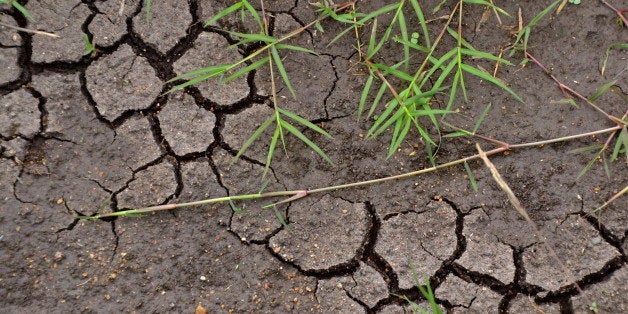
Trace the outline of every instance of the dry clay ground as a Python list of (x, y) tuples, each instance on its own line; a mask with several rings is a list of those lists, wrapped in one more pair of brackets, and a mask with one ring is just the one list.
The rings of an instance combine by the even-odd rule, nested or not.
[[(409, 312), (408, 304), (390, 293), (406, 295), (426, 308), (411, 276), (430, 277), (439, 305), (450, 312), (467, 313), (599, 312), (624, 314), (627, 310), (626, 233), (626, 199), (620, 199), (595, 216), (586, 215), (626, 185), (626, 164), (620, 161), (610, 164), (610, 179), (599, 162), (580, 180), (575, 179), (592, 155), (566, 153), (607, 139), (602, 136), (512, 151), (491, 157), (561, 260), (559, 265), (530, 227), (512, 208), (481, 162), (470, 163), (480, 188), (474, 192), (461, 166), (392, 183), (315, 195), (280, 207), (291, 226), (284, 228), (271, 210), (259, 209), (269, 201), (236, 203), (245, 213), (236, 215), (227, 204), (205, 206), (133, 218), (78, 220), (74, 216), (145, 206), (259, 191), (267, 140), (260, 141), (238, 162), (230, 166), (230, 159), (271, 111), (267, 69), (223, 86), (212, 80), (185, 91), (162, 96), (167, 79), (199, 67), (239, 60), (245, 52), (227, 48), (235, 40), (219, 29), (247, 31), (250, 25), (230, 17), (207, 29), (201, 22), (227, 6), (226, 1), (154, 1), (149, 24), (138, 1), (127, 1), (120, 16), (120, 1), (22, 1), (36, 19), (31, 22), (5, 6), (0, 17), (3, 23), (57, 33), (58, 39), (0, 28), (0, 307), (3, 312), (192, 312), (199, 304), (211, 312)], [(349, 36), (336, 45), (326, 46), (340, 28), (327, 20), (325, 34), (311, 30), (295, 40), (322, 54), (287, 53), (284, 61), (298, 93), (298, 102), (281, 89), (281, 105), (320, 125), (335, 138), (331, 140), (307, 132), (337, 164), (330, 166), (301, 142), (288, 137), (288, 154), (277, 152), (266, 191), (312, 188), (385, 176), (428, 167), (422, 143), (414, 136), (393, 158), (385, 159), (388, 135), (372, 140), (363, 139), (369, 123), (356, 120), (355, 109), (364, 78)], [(614, 124), (588, 106), (551, 103), (564, 97), (558, 87), (531, 62), (525, 66), (500, 67), (499, 76), (526, 101), (521, 104), (494, 85), (468, 77), (469, 99), (455, 102), (458, 114), (448, 116), (449, 122), (470, 129), (489, 101), (493, 106), (479, 133), (515, 144), (609, 128)], [(626, 40), (626, 31), (616, 24), (614, 13), (598, 1), (584, 1), (542, 21), (532, 34), (530, 51), (568, 85), (589, 96), (610, 79), (619, 79), (616, 87), (597, 101), (605, 111), (620, 117), (626, 109), (626, 51), (613, 50), (605, 76), (600, 75), (599, 63), (608, 45)], [(495, 54), (512, 39), (508, 29), (499, 26), (494, 16), (478, 27), (482, 8), (468, 8), (465, 17), (465, 38), (478, 48)], [(266, 1), (274, 34), (286, 33), (317, 16), (305, 0)], [(444, 139), (437, 162), (441, 163), (474, 154), (474, 139)], [(499, 2), (514, 17), (520, 5), (526, 22), (551, 2), (547, 1)], [(83, 32), (92, 35), (99, 51), (84, 56)], [(366, 12), (383, 4), (365, 1), (358, 4)], [(504, 25), (516, 25), (516, 19), (503, 16)], [(448, 5), (428, 19), (447, 14)], [(429, 24), (440, 30), (443, 19)], [(425, 11), (430, 13), (435, 3), (427, 2)]]

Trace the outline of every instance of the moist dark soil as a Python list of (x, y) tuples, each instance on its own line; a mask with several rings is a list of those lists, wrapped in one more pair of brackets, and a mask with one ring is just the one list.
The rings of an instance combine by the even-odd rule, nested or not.
[[(479, 188), (475, 192), (462, 165), (398, 181), (314, 195), (277, 207), (289, 224), (284, 227), (264, 200), (235, 203), (244, 213), (235, 213), (228, 204), (207, 205), (133, 218), (127, 217), (81, 220), (75, 216), (260, 191), (269, 138), (263, 136), (233, 165), (232, 159), (255, 129), (272, 113), (269, 72), (264, 68), (224, 85), (213, 79), (168, 95), (168, 80), (191, 69), (237, 61), (256, 47), (228, 48), (238, 40), (225, 31), (255, 32), (255, 24), (232, 15), (207, 28), (203, 22), (233, 3), (220, 0), (154, 1), (148, 19), (142, 1), (20, 0), (36, 19), (30, 21), (8, 5), (1, 6), (0, 20), (5, 24), (56, 33), (57, 39), (0, 26), (0, 305), (2, 312), (194, 312), (335, 312), (400, 313), (412, 310), (401, 294), (428, 309), (414, 278), (429, 278), (439, 306), (452, 313), (587, 313), (627, 313), (626, 199), (622, 197), (596, 214), (587, 214), (627, 186), (626, 159), (605, 163), (597, 161), (583, 177), (577, 177), (596, 152), (573, 154), (572, 150), (605, 142), (608, 134), (510, 151), (490, 157), (539, 229), (538, 233), (517, 213), (481, 161), (469, 162)], [(356, 108), (366, 76), (350, 35), (331, 45), (327, 43), (343, 28), (334, 21), (325, 20), (323, 33), (313, 28), (294, 39), (295, 43), (320, 52), (320, 56), (288, 51), (283, 57), (297, 94), (296, 101), (280, 83), (279, 105), (319, 125), (333, 136), (333, 141), (303, 129), (336, 163), (332, 166), (294, 137), (287, 137), (287, 152), (277, 149), (265, 191), (307, 189), (377, 178), (430, 167), (421, 138), (412, 134), (393, 157), (385, 158), (391, 133), (364, 140), (370, 122), (357, 119)], [(465, 75), (469, 99), (458, 96), (447, 122), (470, 130), (489, 103), (493, 105), (477, 133), (512, 144), (538, 141), (614, 127), (614, 123), (584, 102), (560, 103), (565, 97), (554, 81), (532, 62), (522, 65), (523, 53), (505, 57), (517, 65), (500, 67), (496, 75), (525, 100), (523, 104), (489, 82)], [(585, 1), (546, 16), (533, 30), (528, 50), (558, 78), (587, 97), (608, 82), (617, 80), (612, 89), (595, 102), (608, 113), (621, 118), (626, 111), (626, 50), (612, 49), (604, 75), (599, 72), (608, 45), (627, 41), (626, 28), (616, 23), (617, 15), (600, 1)], [(483, 7), (464, 5), (464, 38), (477, 48), (496, 55), (513, 40), (519, 8), (525, 22), (549, 5), (551, 1), (497, 2), (511, 17), (482, 19)], [(306, 0), (265, 1), (273, 34), (285, 34), (316, 18), (315, 10)], [(435, 130), (430, 130), (440, 144), (436, 160), (439, 164), (475, 154), (475, 138), (440, 138)], [(433, 32), (442, 28), (453, 3), (432, 14), (436, 1), (422, 2)], [(391, 65), (400, 58), (400, 48), (391, 42), (377, 60)], [(379, 1), (360, 1), (356, 6), (365, 13), (385, 5)], [(95, 51), (85, 55), (84, 33), (97, 45)], [(438, 95), (433, 107), (444, 108), (447, 98)], [(468, 60), (492, 72), (493, 63)], [(485, 150), (496, 147), (491, 142), (479, 141)], [(409, 26), (420, 32), (415, 20)]]

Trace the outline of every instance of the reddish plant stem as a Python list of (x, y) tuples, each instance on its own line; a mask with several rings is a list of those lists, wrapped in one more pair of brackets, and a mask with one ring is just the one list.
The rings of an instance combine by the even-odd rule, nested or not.
[(525, 54), (527, 58), (528, 58), (545, 72), (558, 86), (561, 90), (563, 94), (566, 98), (574, 98), (569, 95), (570, 94), (584, 101), (598, 111), (606, 116), (610, 120), (614, 123), (619, 125), (621, 123), (619, 119), (609, 114), (582, 95), (570, 87), (564, 84), (546, 67), (537, 59), (528, 52), (526, 50)]
[(603, 3), (616, 13), (617, 15), (622, 21), (624, 25), (624, 27), (628, 26), (628, 22), (624, 15), (625, 12), (628, 12), (628, 10), (620, 10), (616, 8), (609, 3), (605, 0), (601, 0), (602, 4)]

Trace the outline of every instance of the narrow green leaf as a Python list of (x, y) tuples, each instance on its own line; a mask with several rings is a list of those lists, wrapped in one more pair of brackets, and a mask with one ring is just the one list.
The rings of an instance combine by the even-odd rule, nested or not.
[(256, 69), (265, 64), (269, 62), (269, 57), (265, 57), (251, 64), (246, 67), (242, 68), (234, 73), (228, 77), (222, 82), (227, 83), (251, 71)]
[(519, 96), (502, 82), (496, 78), (485, 72), (468, 65), (462, 64), (461, 66), (463, 70), (469, 73), (494, 84), (511, 94), (515, 99), (523, 103), (524, 102)]
[(594, 156), (581, 171), (578, 175), (577, 178), (577, 180), (581, 178), (584, 174), (586, 174), (598, 159), (600, 159), (604, 151), (605, 150), (600, 150), (599, 152), (594, 155)]
[(450, 90), (448, 102), (445, 109), (449, 110), (453, 104), (457, 92), (457, 88), (459, 84), (460, 76), (461, 71), (456, 71)]
[(615, 43), (617, 44), (612, 44), (606, 49), (605, 54), (605, 58), (604, 58), (601, 70), (601, 75), (604, 75), (608, 59), (612, 48), (618, 47), (621, 49), (628, 49), (628, 43)]
[(305, 119), (296, 114), (293, 113), (287, 110), (280, 108), (278, 108), (279, 112), (282, 114), (287, 116), (292, 119), (309, 128), (321, 134), (330, 139), (332, 139), (331, 135), (330, 135), (325, 131), (316, 125)]
[(573, 154), (582, 153), (586, 152), (595, 151), (602, 149), (603, 149), (604, 145), (602, 144), (598, 144), (600, 145), (593, 145), (575, 149), (569, 151), (566, 153)]
[(251, 15), (257, 23), (260, 28), (260, 29), (264, 29), (264, 26), (261, 18), (253, 6), (246, 0), (241, 0), (242, 3), (245, 8)]
[(476, 50), (472, 50), (464, 48), (460, 48), (460, 52), (463, 54), (478, 58), (482, 58), (500, 62), (501, 63), (503, 63), (507, 65), (513, 65), (512, 63), (507, 60), (500, 58), (489, 53)]
[(611, 87), (617, 83), (617, 80), (615, 80), (605, 84), (590, 97), (589, 96), (589, 101), (593, 102), (595, 101), (601, 96), (608, 91)]
[(367, 98), (372, 86), (374, 79), (374, 77), (372, 73), (371, 74), (366, 81), (360, 97), (358, 108), (358, 119), (360, 119), (364, 110), (365, 105)]
[(465, 136), (469, 136), (474, 134), (472, 132), (464, 131), (466, 130), (462, 130), (460, 131), (459, 131), (447, 134), (442, 137), (451, 138)]
[[(407, 26), (405, 16), (401, 10), (400, 9), (398, 16), (398, 21), (399, 27), (401, 34), (401, 38), (406, 41), (409, 41)], [(403, 45), (403, 48), (404, 56), (403, 60), (407, 60), (404, 64), (404, 69), (406, 72), (408, 68), (408, 64), (407, 61), (410, 60), (410, 47), (406, 45)]]
[[(382, 132), (385, 128), (379, 130), (380, 125), (384, 124), (384, 122), (388, 120), (388, 118), (391, 114), (396, 108), (398, 103), (394, 98), (387, 104), (386, 108), (377, 118), (367, 133), (366, 138), (374, 137), (378, 134)], [(404, 112), (399, 111), (392, 117), (398, 117)], [(387, 125), (389, 125), (396, 119), (394, 119)]]
[(33, 16), (30, 13), (30, 12), (19, 3), (16, 1), (12, 1), (11, 3), (15, 9), (16, 9), (22, 13), (22, 15), (29, 19), (34, 20)]
[(235, 32), (229, 31), (225, 31), (228, 33), (235, 36), (252, 41), (258, 41), (268, 43), (273, 43), (277, 42), (278, 39), (274, 37), (259, 33), (251, 33), (253, 34)]
[[(423, 52), (428, 52), (431, 51), (427, 48), (411, 42), (407, 40), (397, 37), (393, 37), (393, 40), (396, 42), (413, 49)], [(430, 60), (438, 60), (432, 57), (433, 58)]]
[(524, 28), (530, 28), (534, 26), (539, 21), (550, 11), (559, 3), (563, 0), (557, 0), (551, 4), (534, 17)]
[(204, 27), (208, 26), (214, 23), (225, 16), (243, 7), (244, 5), (242, 1), (240, 1), (227, 8), (226, 9), (221, 11), (211, 18), (205, 22)]
[(471, 185), (474, 191), (478, 192), (478, 186), (472, 171), (471, 170), (469, 165), (465, 160), (464, 165), (465, 169), (467, 173)]
[(377, 25), (378, 21), (376, 17), (373, 21), (373, 24), (371, 29), (371, 33), (369, 39), (367, 50), (367, 55), (374, 51), (377, 39), (376, 40), (377, 29)]
[(326, 161), (332, 165), (334, 165), (333, 161), (314, 143), (297, 129), (295, 127), (288, 123), (283, 120), (280, 121), (280, 122), (283, 128), (284, 128), (289, 132), (296, 136), (313, 150), (326, 160)]
[(387, 89), (387, 88), (386, 84), (382, 84), (379, 89), (369, 111), (367, 115), (367, 119), (369, 119), (371, 117), (382, 98), (385, 93)]
[(409, 131), (412, 124), (409, 118), (405, 118), (407, 119), (400, 119), (400, 125), (403, 125), (403, 128), (399, 131), (395, 138), (395, 136), (394, 136), (388, 151), (387, 158), (391, 157), (401, 145), (402, 143), (405, 139)]
[(387, 72), (398, 78), (409, 82), (413, 80), (413, 76), (409, 74), (385, 65), (377, 63), (373, 63), (372, 66), (373, 67)]
[(229, 204), (231, 209), (236, 213), (241, 214), (245, 213), (244, 210), (240, 209), (236, 206), (232, 200), (229, 200)]
[(507, 12), (491, 3), (487, 1), (483, 0), (463, 0), (464, 3), (477, 4), (486, 6), (491, 8), (507, 16), (510, 16)]
[(477, 131), (487, 115), (492, 105), (490, 102), (483, 111), (479, 118), (476, 122), (473, 129), (472, 134), (476, 134)]
[(271, 136), (271, 141), (269, 147), (266, 160), (266, 163), (263, 171), (262, 178), (263, 179), (265, 178), (268, 171), (273, 157), (277, 142), (280, 136), (281, 129), (280, 127), (276, 127), (272, 137)]
[(287, 228), (289, 227), (283, 216), (279, 210), (278, 210), (276, 205), (274, 204), (270, 207), (272, 207), (275, 214), (277, 218), (282, 225)]
[(272, 57), (275, 64), (275, 66), (278, 70), (286, 86), (294, 98), (296, 99), (296, 95), (293, 87), (290, 81), (287, 73), (280, 56), (276, 48), (277, 47), (271, 46), (273, 47), (270, 47)]
[(145, 0), (146, 8), (145, 7), (146, 13), (146, 21), (150, 21), (151, 17), (152, 7), (152, 0)]
[(628, 131), (626, 126), (624, 126), (619, 134), (615, 144), (614, 147), (611, 157), (611, 162), (613, 162), (618, 159), (619, 154), (623, 152), (626, 156), (627, 160), (626, 161), (628, 164)]
[(410, 0), (410, 2), (416, 14), (420, 24), (423, 33), (423, 37), (425, 42), (425, 47), (430, 48), (431, 47), (428, 29), (427, 28), (427, 23), (424, 17), (424, 15), (420, 5), (417, 0)]
[(314, 51), (303, 47), (285, 44), (277, 44), (274, 46), (278, 49), (284, 49), (297, 51), (304, 52), (315, 55), (319, 55), (318, 53)]
[(233, 163), (243, 154), (256, 139), (275, 121), (275, 117), (274, 115), (270, 117), (259, 127), (258, 127), (251, 137), (248, 139), (233, 159), (232, 162)]
[(476, 51), (477, 51), (470, 43), (460, 36), (457, 31), (456, 31), (450, 27), (447, 27), (447, 30), (450, 35), (457, 40), (460, 40), (460, 42), (462, 46), (461, 48), (464, 47), (471, 50)]
[(181, 75), (175, 77), (167, 81), (166, 83), (170, 83), (182, 79), (188, 79), (186, 78), (201, 76), (199, 75), (214, 74), (211, 76), (215, 76), (223, 73), (233, 66), (230, 64), (226, 64), (222, 65), (211, 66), (204, 68), (199, 69), (185, 73)]

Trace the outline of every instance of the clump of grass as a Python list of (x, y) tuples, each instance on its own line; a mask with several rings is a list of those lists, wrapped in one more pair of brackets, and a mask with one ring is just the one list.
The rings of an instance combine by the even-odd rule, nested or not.
[[(229, 64), (215, 65), (183, 74), (171, 79), (168, 83), (184, 79), (190, 79), (175, 86), (168, 92), (172, 92), (211, 78), (227, 76), (222, 80), (223, 84), (228, 82), (266, 65), (270, 72), (272, 101), (274, 110), (274, 114), (269, 117), (258, 127), (235, 155), (234, 161), (241, 157), (254, 142), (259, 139), (266, 130), (273, 126), (274, 130), (271, 136), (263, 174), (263, 179), (268, 171), (279, 141), (286, 151), (285, 134), (289, 133), (298, 138), (330, 164), (334, 164), (321, 148), (300, 131), (296, 126), (303, 126), (326, 137), (331, 138), (329, 134), (321, 128), (300, 116), (280, 107), (275, 79), (275, 71), (279, 74), (284, 85), (296, 100), (296, 92), (281, 58), (282, 51), (294, 51), (316, 55), (316, 52), (304, 47), (288, 44), (288, 40), (299, 34), (328, 16), (324, 15), (305, 26), (297, 29), (279, 38), (269, 35), (268, 25), (264, 10), (259, 14), (247, 0), (241, 0), (220, 12), (206, 22), (205, 27), (209, 26), (227, 15), (238, 12), (249, 15), (256, 22), (260, 29), (258, 33), (250, 34), (227, 31), (231, 35), (241, 39), (233, 46), (240, 46), (253, 43), (261, 43), (262, 47), (236, 62)], [(337, 7), (333, 12), (339, 12), (343, 7)]]
[(434, 291), (432, 290), (429, 278), (425, 277), (424, 280), (424, 286), (420, 281), (414, 269), (412, 272), (412, 276), (416, 286), (423, 297), (427, 300), (430, 307), (430, 311), (429, 312), (420, 307), (419, 305), (404, 295), (400, 295), (392, 293), (391, 294), (398, 297), (403, 299), (410, 304), (412, 312), (416, 314), (417, 313), (425, 314), (429, 313), (436, 314), (442, 314), (443, 312), (439, 306), (436, 302)]

